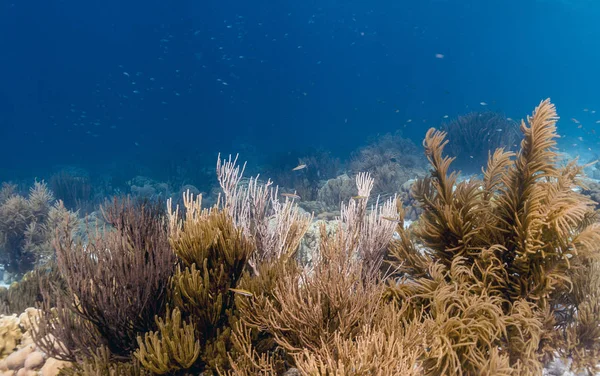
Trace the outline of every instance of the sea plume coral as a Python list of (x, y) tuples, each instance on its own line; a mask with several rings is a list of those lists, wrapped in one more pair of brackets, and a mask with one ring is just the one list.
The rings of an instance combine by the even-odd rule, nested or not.
[[(554, 106), (546, 99), (521, 126), (524, 137), (517, 154), (500, 149), (490, 156), (483, 178), (457, 183), (457, 174), (449, 170), (454, 159), (443, 155), (446, 133), (432, 129), (428, 131), (424, 143), (426, 154), (432, 166), (431, 176), (415, 184), (414, 195), (424, 209), (420, 221), (412, 233), (398, 226), (399, 239), (391, 246), (390, 255), (399, 272), (397, 280), (389, 284), (389, 298), (410, 305), (413, 312), (425, 311), (423, 322), (439, 334), (423, 364), (430, 374), (479, 374), (489, 367), (489, 355), (494, 354), (496, 366), (503, 368), (502, 373), (541, 373), (542, 364), (552, 358), (557, 350), (580, 360), (579, 366), (594, 367), (591, 354), (597, 353), (600, 336), (585, 337), (578, 326), (588, 328), (599, 325), (600, 313), (590, 307), (597, 304), (597, 281), (580, 275), (597, 260), (600, 246), (600, 225), (589, 220), (594, 211), (594, 203), (576, 190), (583, 168), (572, 163), (562, 167), (557, 166), (556, 141), (556, 114)], [(584, 289), (591, 302), (584, 302), (573, 293)], [(473, 307), (481, 311), (473, 316)]]

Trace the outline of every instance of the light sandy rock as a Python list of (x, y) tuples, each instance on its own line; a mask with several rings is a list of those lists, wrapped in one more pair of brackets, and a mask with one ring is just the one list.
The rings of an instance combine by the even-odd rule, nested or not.
[(19, 323), (22, 328), (27, 331), (29, 331), (35, 323), (35, 319), (39, 314), (37, 309), (32, 307), (28, 307), (24, 312), (20, 314), (19, 319)]
[(35, 346), (33, 339), (29, 333), (24, 333), (24, 334), (18, 347), (21, 348), (29, 345), (33, 345)]
[(60, 369), (64, 367), (68, 367), (71, 363), (59, 360), (58, 360), (54, 358), (48, 358), (48, 359), (42, 368), (39, 374), (41, 376), (57, 376)]
[(10, 370), (6, 370), (8, 371), (4, 371), (0, 373), (0, 376), (14, 376), (16, 375), (16, 371)]
[(6, 364), (9, 370), (17, 370), (23, 367), (26, 359), (35, 349), (35, 345), (29, 345), (24, 347), (9, 355), (6, 359)]
[(36, 369), (37, 369), (43, 366), (46, 359), (46, 355), (42, 352), (38, 351), (34, 351), (33, 353), (29, 354), (24, 364), (24, 367), (31, 370)]
[(7, 371), (8, 369), (8, 365), (7, 367), (6, 360), (4, 359), (0, 361), (0, 372)]
[(16, 376), (37, 376), (38, 374), (38, 372), (33, 370), (29, 370), (25, 368), (21, 368), (18, 372), (17, 370)]

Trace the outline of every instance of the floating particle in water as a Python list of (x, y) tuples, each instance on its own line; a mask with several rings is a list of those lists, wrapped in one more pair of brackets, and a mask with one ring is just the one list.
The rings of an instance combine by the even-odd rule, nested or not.
[(438, 53), (436, 53), (435, 56), (437, 59), (443, 59), (445, 57), (444, 54)]
[(480, 105), (482, 106), (486, 106), (489, 105), (485, 102), (480, 102)]

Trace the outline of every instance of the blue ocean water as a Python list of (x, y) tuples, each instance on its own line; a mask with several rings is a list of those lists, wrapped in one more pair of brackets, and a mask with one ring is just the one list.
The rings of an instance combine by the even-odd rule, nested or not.
[(254, 1), (229, 0), (211, 1), (143, 1), (3, 0), (0, 4), (0, 180), (47, 178), (63, 166), (82, 169), (94, 176), (122, 174), (123, 181), (139, 174), (166, 181), (185, 163), (191, 182), (201, 186), (202, 171), (213, 169), (217, 153), (241, 153), (241, 158), (257, 166), (277, 158), (294, 158), (310, 148), (322, 148), (343, 159), (374, 136), (399, 130), (419, 146), (427, 128), (439, 126), (445, 117), (453, 118), (471, 111), (493, 110), (515, 119), (524, 118), (543, 99), (550, 96), (559, 109), (561, 146), (572, 154), (593, 158), (600, 142), (595, 132), (600, 115), (600, 52), (599, 2), (589, 0), (417, 1), (394, 0)]

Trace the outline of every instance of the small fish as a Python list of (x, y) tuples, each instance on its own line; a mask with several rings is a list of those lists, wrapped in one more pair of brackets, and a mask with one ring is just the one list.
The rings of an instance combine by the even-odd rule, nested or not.
[(353, 200), (357, 200), (368, 199), (368, 196), (362, 195), (356, 195), (358, 196), (353, 196), (352, 198)]
[(280, 194), (284, 197), (285, 197), (293, 199), (300, 199), (301, 197), (299, 195), (291, 193), (284, 193)]
[(501, 132), (504, 130), (501, 128), (496, 129), (497, 132)]
[(580, 121), (574, 118), (571, 118), (572, 122), (576, 124), (580, 124)]
[(396, 218), (385, 216), (380, 217), (385, 220), (390, 221), (396, 223), (400, 223), (400, 220), (397, 218)]
[(292, 171), (296, 171), (301, 170), (306, 168), (308, 166), (305, 164), (301, 164), (296, 167), (292, 169)]
[(229, 288), (229, 289), (231, 292), (245, 296), (252, 297), (253, 295), (254, 294), (246, 290), (241, 289)]
[(513, 119), (509, 117), (506, 119), (509, 121), (513, 121)]
[(482, 106), (486, 106), (489, 105), (485, 102), (480, 102), (480, 105)]
[(578, 137), (579, 142), (580, 141), (583, 141), (583, 137)]
[(584, 112), (588, 112), (590, 110), (586, 108), (583, 109)]
[(444, 115), (443, 118), (446, 119), (450, 116), (447, 115)]
[(443, 59), (445, 56), (442, 54), (438, 53), (434, 55), (436, 56), (435, 57), (439, 59)]

